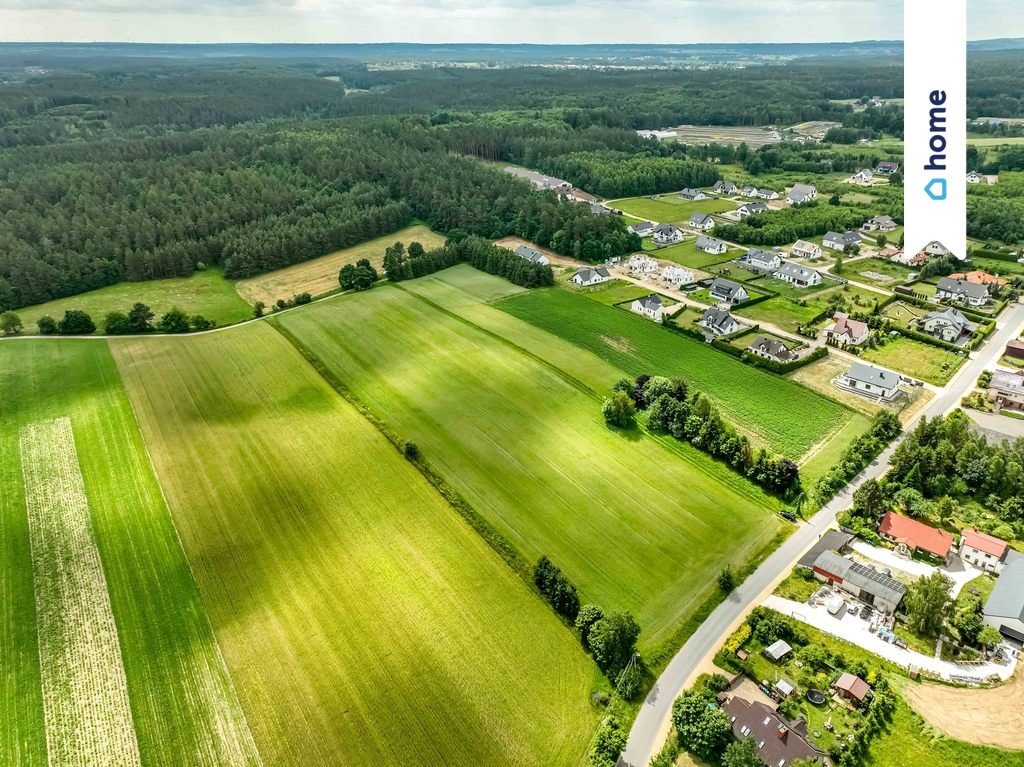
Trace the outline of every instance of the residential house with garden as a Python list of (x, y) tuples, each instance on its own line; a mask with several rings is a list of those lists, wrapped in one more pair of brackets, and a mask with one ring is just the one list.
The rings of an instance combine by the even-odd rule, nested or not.
[(716, 223), (714, 219), (710, 214), (698, 213), (693, 213), (688, 220), (688, 226), (692, 229), (705, 232), (709, 231), (715, 227)]
[(826, 340), (842, 347), (849, 345), (858, 346), (864, 343), (870, 335), (870, 329), (867, 323), (849, 318), (845, 313), (837, 312), (833, 318), (833, 323), (825, 328), (824, 333)]
[(816, 187), (812, 185), (798, 183), (791, 188), (787, 195), (787, 199), (791, 205), (800, 205), (815, 200), (818, 193)]
[(844, 671), (832, 686), (833, 691), (836, 696), (848, 702), (856, 708), (860, 708), (871, 694), (871, 689), (867, 682), (860, 677)]
[(846, 372), (838, 376), (835, 381), (839, 387), (877, 400), (881, 402), (893, 402), (900, 394), (899, 384), (900, 378), (896, 373), (861, 362), (854, 362)]
[(737, 304), (748, 300), (749, 295), (743, 286), (737, 283), (720, 277), (714, 279), (709, 289), (710, 296), (717, 301), (732, 304)]
[(851, 177), (851, 182), (857, 184), (870, 184), (875, 174), (869, 169), (865, 168), (858, 171)]
[(766, 212), (769, 210), (767, 204), (760, 202), (754, 203), (745, 203), (738, 208), (738, 214), (741, 219), (749, 217), (757, 214)]
[(1024, 411), (1024, 370), (1010, 371), (997, 369), (993, 372), (988, 391), (988, 398), (1000, 409), (1006, 409), (1019, 412)]
[(828, 765), (827, 755), (809, 741), (806, 723), (801, 719), (789, 721), (762, 701), (750, 701), (735, 695), (729, 697), (723, 693), (719, 704), (730, 720), (733, 737), (739, 741), (750, 739), (756, 744), (756, 753), (765, 767), (784, 767), (802, 759)]
[(890, 161), (880, 161), (876, 168), (876, 173), (884, 175), (890, 175), (899, 171), (900, 165), (898, 162)]
[(923, 332), (950, 343), (955, 343), (963, 337), (969, 337), (975, 328), (960, 311), (951, 307), (942, 310), (928, 313), (920, 322)]
[(610, 274), (605, 267), (584, 267), (577, 270), (574, 275), (570, 278), (570, 282), (578, 286), (589, 286), (605, 282), (610, 279)]
[(852, 231), (848, 231), (844, 233), (839, 233), (832, 231), (828, 231), (823, 238), (823, 247), (844, 253), (861, 244), (862, 238), (858, 232)]
[(685, 188), (679, 192), (679, 197), (685, 200), (692, 201), (707, 200), (707, 196), (702, 190), (691, 188)]
[(514, 251), (519, 257), (531, 262), (542, 265), (549, 265), (550, 261), (545, 255), (536, 250), (525, 245), (519, 245)]
[(726, 243), (722, 240), (704, 235), (697, 236), (696, 245), (697, 249), (710, 254), (717, 255), (726, 253), (727, 249)]
[(948, 563), (951, 555), (955, 550), (953, 535), (896, 512), (888, 511), (882, 518), (878, 527), (878, 533), (885, 540), (893, 543), (896, 553), (909, 558), (917, 554), (925, 554), (944, 563)]
[(983, 307), (989, 302), (989, 291), (987, 286), (961, 279), (955, 279), (948, 277), (942, 277), (937, 283), (935, 295), (938, 300), (945, 300), (960, 303), (974, 307)]
[(634, 300), (631, 305), (631, 310), (636, 313), (659, 322), (662, 321), (664, 313), (664, 307), (660, 298), (657, 294), (653, 294)]
[(781, 264), (781, 258), (779, 253), (775, 251), (768, 251), (757, 248), (751, 248), (747, 252), (743, 260), (746, 266), (752, 271), (763, 273), (769, 273), (778, 268)]
[(702, 315), (698, 323), (702, 327), (717, 336), (726, 335), (736, 332), (740, 326), (734, 317), (726, 310), (713, 307), (705, 310)]
[(959, 551), (961, 559), (981, 569), (997, 575), (1001, 573), (1008, 559), (1012, 560), (1022, 555), (1011, 549), (1006, 541), (975, 529), (962, 530)]
[(733, 195), (737, 194), (737, 185), (733, 182), (725, 180), (720, 180), (713, 185), (713, 190), (716, 194), (725, 195)]
[(644, 238), (651, 235), (654, 229), (654, 224), (649, 221), (643, 221), (639, 222), (634, 222), (627, 227), (627, 231), (640, 237)]
[(782, 341), (764, 336), (758, 336), (754, 342), (746, 348), (746, 352), (758, 357), (780, 363), (787, 363), (795, 360), (795, 355)]
[(804, 240), (799, 240), (791, 247), (791, 255), (796, 258), (802, 258), (810, 260), (815, 260), (822, 257), (822, 250), (821, 246), (815, 243)]
[(683, 233), (681, 229), (671, 224), (660, 224), (653, 229), (652, 239), (655, 243), (661, 245), (665, 245), (677, 243), (683, 240)]
[(862, 225), (861, 230), (865, 232), (879, 232), (884, 233), (894, 231), (898, 226), (896, 222), (892, 217), (885, 215), (880, 215), (869, 219)]
[(785, 262), (771, 275), (775, 278), (789, 283), (797, 287), (805, 288), (817, 285), (822, 282), (822, 276), (817, 270), (813, 269), (789, 262)]

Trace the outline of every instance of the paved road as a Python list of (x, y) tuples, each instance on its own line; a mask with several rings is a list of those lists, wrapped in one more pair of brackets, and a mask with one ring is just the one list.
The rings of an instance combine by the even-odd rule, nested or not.
[[(888, 467), (898, 439), (826, 505), (764, 561), (701, 625), (669, 663), (645, 700), (632, 727), (626, 748), (619, 760), (620, 767), (647, 767), (651, 757), (659, 751), (669, 734), (671, 707), (693, 673), (718, 646), (731, 625), (753, 606), (759, 595), (784, 573), (789, 571), (802, 554), (835, 522), (836, 515), (850, 505), (853, 492), (869, 479), (878, 478)], [(996, 330), (988, 341), (940, 392), (923, 413), (905, 426), (911, 430), (920, 418), (940, 416), (957, 407), (964, 394), (971, 390), (979, 374), (999, 360), (1007, 341), (1017, 337), (1024, 322), (1024, 304), (1014, 304), (1005, 311)]]

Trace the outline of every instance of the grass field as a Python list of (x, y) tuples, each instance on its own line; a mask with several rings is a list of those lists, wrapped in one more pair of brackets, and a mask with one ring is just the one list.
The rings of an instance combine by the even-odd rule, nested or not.
[(1009, 279), (1009, 275), (1024, 275), (1024, 264), (1014, 261), (1006, 261), (998, 259), (993, 259), (980, 256), (972, 256), (971, 263), (974, 268), (1005, 277)]
[(905, 327), (910, 328), (915, 326), (918, 320), (928, 314), (928, 310), (902, 301), (896, 301), (883, 308), (881, 315)]
[(884, 346), (863, 349), (860, 356), (867, 361), (876, 363), (938, 385), (944, 385), (967, 359), (944, 349), (909, 338), (899, 336), (888, 340)]
[(117, 633), (141, 763), (147, 767), (171, 764), (208, 765), (256, 765), (260, 763), (196, 586), (165, 505), (136, 422), (106, 342), (47, 339), (0, 343), (0, 544), (0, 571), (5, 592), (0, 604), (0, 666), (4, 670), (0, 698), (0, 764), (44, 766), (47, 760), (29, 532), (20, 444), (20, 432), (29, 425), (60, 418), (70, 419), (95, 542), (101, 559)]
[(732, 201), (715, 198), (692, 201), (684, 200), (674, 193), (667, 193), (654, 200), (647, 196), (643, 196), (623, 199), (609, 203), (610, 207), (621, 210), (625, 213), (644, 219), (662, 223), (686, 223), (692, 214), (697, 213), (713, 214), (735, 209), (738, 205)]
[(82, 310), (90, 315), (101, 333), (106, 314), (113, 311), (127, 312), (136, 301), (149, 305), (158, 317), (173, 307), (179, 307), (189, 314), (200, 314), (220, 325), (229, 324), (252, 317), (252, 310), (236, 292), (234, 283), (224, 278), (219, 269), (209, 268), (190, 277), (120, 283), (85, 293), (17, 310), (25, 326), (25, 333), (35, 333), (37, 319), (47, 315), (58, 320), (69, 310)]
[[(124, 340), (112, 344), (173, 513), (266, 765), (579, 764), (596, 720), (586, 696), (594, 680), (593, 667), (570, 632), (365, 418), (333, 391), (280, 334), (264, 322), (203, 337)], [(394, 317), (359, 327), (359, 335), (393, 332)], [(346, 310), (348, 300), (329, 303)], [(393, 291), (377, 288), (368, 297)]]
[(916, 271), (906, 266), (883, 259), (871, 258), (849, 264), (844, 270), (844, 276), (855, 281), (888, 288), (905, 283)]
[(983, 135), (981, 136), (968, 136), (967, 141), (969, 145), (984, 147), (996, 147), (1006, 145), (1017, 145), (1024, 144), (1024, 137), (996, 137)]
[(870, 309), (876, 300), (881, 301), (886, 297), (882, 294), (852, 286), (809, 293), (798, 302), (781, 295), (748, 307), (739, 306), (736, 310), (736, 314), (754, 321), (770, 323), (787, 330), (795, 330), (797, 326), (805, 324), (827, 309), (831, 299), (841, 294), (850, 306)]
[[(847, 422), (853, 414), (837, 403), (778, 377), (744, 364), (703, 344), (626, 312), (618, 312), (557, 289), (541, 289), (519, 295), (498, 304), (502, 309), (552, 332), (605, 359), (631, 375), (647, 374), (680, 375), (713, 398), (727, 418), (758, 442), (796, 459)], [(805, 416), (794, 420), (789, 413), (800, 412)], [(760, 392), (757, 397), (750, 397), (750, 391)], [(764, 402), (773, 402), (773, 407), (765, 407)]]
[(728, 262), (740, 254), (736, 251), (729, 251), (724, 254), (710, 254), (697, 249), (695, 238), (680, 243), (657, 249), (650, 240), (644, 240), (644, 249), (656, 258), (671, 261), (691, 268), (706, 270), (712, 265)]
[(315, 296), (339, 289), (338, 274), (342, 266), (366, 258), (380, 271), (382, 267), (385, 248), (400, 240), (406, 247), (415, 240), (428, 249), (444, 244), (445, 237), (422, 225), (413, 225), (400, 230), (324, 256), (250, 278), (240, 280), (237, 284), (237, 292), (252, 305), (261, 300), (269, 307), (278, 299), (288, 299), (298, 293), (307, 292)]
[(570, 284), (565, 284), (566, 288), (586, 296), (591, 299), (607, 305), (614, 305), (650, 295), (651, 290), (627, 281), (614, 279), (591, 287), (579, 288)]
[[(649, 648), (666, 639), (716, 587), (713, 576), (727, 562), (741, 562), (772, 538), (779, 527), (770, 512), (771, 501), (751, 484), (694, 450), (672, 440), (608, 430), (600, 413), (601, 398), (587, 388), (574, 360), (592, 357), (582, 352), (566, 353), (564, 342), (545, 333), (551, 342), (545, 349), (536, 329), (481, 303), (472, 314), (451, 315), (446, 307), (453, 288), (430, 277), (409, 284), (419, 295), (395, 287), (382, 288), (284, 316), (279, 320), (361, 400), (403, 438), (412, 439), (448, 481), (531, 562), (546, 553), (579, 587), (583, 600), (634, 612), (643, 628), (641, 647)], [(503, 334), (517, 340), (516, 326), (522, 329), (524, 345), (513, 345), (465, 317), (491, 315)], [(589, 307), (627, 318), (627, 313), (559, 290)]]

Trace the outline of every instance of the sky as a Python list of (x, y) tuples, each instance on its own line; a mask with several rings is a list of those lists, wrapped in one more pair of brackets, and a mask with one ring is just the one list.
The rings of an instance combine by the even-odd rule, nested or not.
[[(902, 38), (903, 6), (899, 0), (162, 0), (0, 0), (0, 41), (239, 42), (402, 42), (584, 43), (819, 42)], [(1019, 0), (969, 0), (969, 39), (1024, 37), (1024, 4)], [(909, 0), (929, 4), (933, 0)]]

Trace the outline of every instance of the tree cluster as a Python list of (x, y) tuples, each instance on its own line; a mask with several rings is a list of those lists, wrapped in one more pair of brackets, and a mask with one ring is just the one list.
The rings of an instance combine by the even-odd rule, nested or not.
[(483, 271), (503, 277), (522, 287), (536, 287), (554, 284), (554, 277), (551, 267), (526, 260), (507, 249), (476, 236), (463, 236), (457, 239), (451, 236), (444, 246), (427, 251), (417, 242), (411, 243), (407, 252), (400, 241), (385, 249), (384, 268), (388, 280), (399, 281), (420, 277), (463, 262)]
[(752, 245), (763, 245), (776, 246), (824, 234), (829, 231), (845, 231), (859, 228), (865, 220), (865, 213), (857, 208), (809, 203), (802, 205), (753, 215), (736, 224), (721, 224), (716, 229), (716, 236), (729, 241)]
[(902, 431), (902, 426), (897, 416), (890, 412), (883, 410), (874, 417), (870, 429), (850, 443), (839, 462), (820, 478), (814, 488), (817, 498), (823, 502), (831, 498), (872, 461)]
[(533, 573), (534, 583), (558, 614), (571, 621), (575, 621), (580, 610), (580, 601), (576, 588), (559, 568), (553, 564), (547, 556), (542, 556), (535, 565)]

